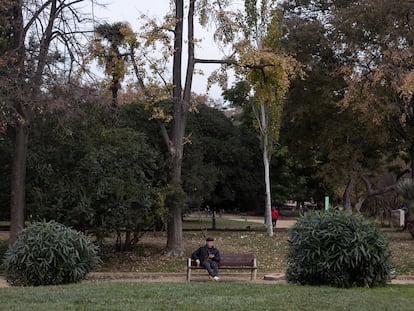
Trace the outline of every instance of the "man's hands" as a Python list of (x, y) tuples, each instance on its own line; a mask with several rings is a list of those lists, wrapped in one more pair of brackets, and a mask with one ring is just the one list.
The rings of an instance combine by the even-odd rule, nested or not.
[[(199, 267), (200, 265), (200, 261), (201, 260), (197, 259), (194, 261), (196, 262), (196, 266)], [(209, 254), (208, 258), (211, 259), (215, 258), (215, 255), (213, 254)]]

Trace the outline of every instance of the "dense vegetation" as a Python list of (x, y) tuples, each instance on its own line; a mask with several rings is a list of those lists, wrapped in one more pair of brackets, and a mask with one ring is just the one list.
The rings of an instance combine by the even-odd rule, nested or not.
[(16, 286), (29, 286), (52, 285), (75, 283), (83, 279), (87, 273), (96, 268), (99, 263), (99, 258), (97, 255), (98, 248), (82, 234), (53, 221), (51, 222), (39, 222), (31, 225), (22, 231), (17, 240), (7, 251), (3, 260), (6, 278), (9, 284)]
[(340, 287), (364, 286), (368, 287), (384, 285), (391, 279), (393, 266), (387, 237), (377, 226), (360, 215), (337, 211), (331, 212), (309, 212), (295, 224), (291, 231), (289, 241), (289, 247), (287, 255), (288, 266), (286, 277), (289, 282), (302, 284), (319, 285), (330, 285)]
[[(53, 219), (81, 230), (93, 230), (100, 238), (127, 229), (132, 237), (119, 246), (131, 244), (141, 231), (153, 228), (162, 228), (165, 218), (165, 197), (167, 188), (165, 168), (168, 164), (165, 158), (156, 125), (149, 120), (150, 114), (139, 104), (122, 105), (116, 115), (108, 107), (85, 103), (74, 107), (70, 112), (57, 109), (43, 114), (34, 120), (27, 178), (28, 215), (34, 220)], [(207, 204), (217, 210), (253, 210), (261, 208), (260, 198), (263, 191), (260, 152), (256, 147), (256, 137), (249, 128), (236, 125), (219, 110), (200, 104), (199, 112), (191, 115), (189, 121), (190, 142), (186, 149), (183, 170), (187, 209), (198, 209)], [(0, 172), (3, 180), (7, 180), (9, 173), (6, 168), (10, 167), (11, 146), (6, 143), (0, 151), (0, 156), (4, 159), (5, 169)], [(2, 183), (3, 190), (0, 195), (2, 206), (6, 207), (9, 199), (8, 183)], [(2, 217), (8, 218), (8, 208), (2, 208)]]

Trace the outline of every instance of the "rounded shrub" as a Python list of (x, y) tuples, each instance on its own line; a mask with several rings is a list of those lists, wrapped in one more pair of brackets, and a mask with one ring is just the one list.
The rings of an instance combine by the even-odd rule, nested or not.
[(289, 245), (287, 256), (288, 266), (286, 277), (289, 282), (294, 283), (313, 285), (330, 285), (338, 287), (364, 286), (369, 287), (383, 285), (391, 279), (393, 268), (387, 238), (377, 225), (366, 219), (362, 215), (339, 211), (313, 212), (308, 213), (297, 222), (290, 232)]
[(22, 231), (19, 235), (16, 241), (7, 251), (3, 260), (3, 265), (8, 283), (13, 286), (31, 286), (65, 284), (77, 282), (84, 278), (86, 274), (98, 264), (100, 260), (97, 254), (98, 248), (81, 233), (53, 221), (49, 222), (38, 222), (34, 223)]

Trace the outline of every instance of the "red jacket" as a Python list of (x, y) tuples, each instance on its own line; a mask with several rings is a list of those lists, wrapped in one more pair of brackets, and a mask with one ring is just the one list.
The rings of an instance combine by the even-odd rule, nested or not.
[(279, 218), (279, 214), (277, 210), (275, 209), (276, 210), (272, 210), (271, 214), (272, 220), (277, 220)]

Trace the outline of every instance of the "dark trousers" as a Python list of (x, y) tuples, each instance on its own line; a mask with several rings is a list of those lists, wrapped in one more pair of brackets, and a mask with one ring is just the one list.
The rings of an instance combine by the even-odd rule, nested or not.
[(277, 219), (272, 219), (272, 222), (273, 228), (276, 228)]
[(213, 276), (218, 276), (218, 263), (215, 261), (209, 260), (207, 260), (203, 262), (203, 265), (207, 270), (210, 276), (215, 277)]

